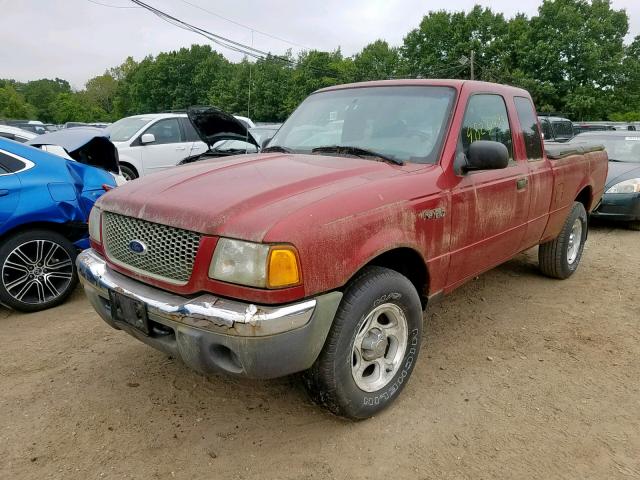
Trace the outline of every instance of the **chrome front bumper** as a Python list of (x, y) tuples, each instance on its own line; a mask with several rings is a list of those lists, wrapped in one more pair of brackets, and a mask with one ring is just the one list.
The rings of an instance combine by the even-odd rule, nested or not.
[[(211, 294), (204, 294), (189, 298), (167, 292), (122, 275), (109, 268), (103, 257), (90, 248), (79, 255), (77, 261), (78, 273), (88, 298), (101, 317), (112, 327), (124, 330), (140, 340), (160, 350), (180, 356), (191, 367), (204, 372), (215, 370), (261, 378), (270, 378), (284, 375), (309, 368), (321, 350), (342, 295), (339, 291), (284, 306), (263, 306), (221, 298)], [(133, 299), (145, 305), (151, 327), (148, 335), (126, 323), (115, 320), (111, 312), (110, 291)]]

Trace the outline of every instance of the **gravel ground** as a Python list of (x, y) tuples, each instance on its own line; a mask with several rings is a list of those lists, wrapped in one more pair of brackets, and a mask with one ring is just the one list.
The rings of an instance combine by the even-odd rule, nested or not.
[(640, 479), (640, 233), (600, 226), (592, 231), (579, 271), (567, 281), (553, 281), (538, 274), (535, 248), (457, 290), (425, 315), (425, 345), (408, 386), (394, 406), (369, 421), (353, 423), (336, 418), (310, 403), (297, 377), (265, 382), (245, 381), (221, 376), (205, 378), (185, 368), (182, 364), (107, 326), (97, 317), (79, 289), (65, 306), (34, 314), (19, 314), (0, 308), (0, 479), (46, 479), (50, 478), (307, 479), (402, 478), (431, 479)]

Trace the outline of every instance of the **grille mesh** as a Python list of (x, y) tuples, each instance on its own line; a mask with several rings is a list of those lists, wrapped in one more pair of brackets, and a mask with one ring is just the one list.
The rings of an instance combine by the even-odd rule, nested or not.
[[(183, 284), (187, 283), (191, 275), (201, 236), (197, 233), (108, 212), (103, 212), (103, 240), (107, 255), (114, 263), (133, 270), (177, 284)], [(137, 240), (146, 245), (146, 251), (142, 254), (133, 252), (130, 247), (130, 241)]]

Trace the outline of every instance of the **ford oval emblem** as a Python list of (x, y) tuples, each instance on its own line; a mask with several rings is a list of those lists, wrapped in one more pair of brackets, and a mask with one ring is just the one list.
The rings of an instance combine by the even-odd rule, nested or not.
[(138, 240), (133, 240), (129, 242), (129, 248), (133, 253), (140, 254), (145, 254), (147, 250), (147, 249), (146, 245), (142, 242)]

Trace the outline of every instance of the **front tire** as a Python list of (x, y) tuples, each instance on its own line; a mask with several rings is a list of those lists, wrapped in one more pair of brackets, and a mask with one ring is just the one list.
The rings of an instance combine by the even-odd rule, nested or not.
[(588, 223), (587, 214), (583, 204), (579, 202), (574, 202), (572, 209), (558, 237), (551, 241), (540, 245), (539, 250), (539, 265), (542, 273), (550, 277), (560, 279), (565, 279), (571, 276), (577, 269), (582, 256), (588, 230)]
[(59, 305), (72, 293), (78, 282), (75, 262), (77, 255), (76, 248), (68, 239), (56, 232), (45, 230), (29, 230), (14, 235), (4, 240), (0, 249), (0, 302), (13, 309), (25, 312), (35, 312)]
[(311, 397), (337, 415), (357, 420), (371, 417), (390, 405), (404, 388), (415, 366), (420, 349), (422, 334), (422, 308), (418, 293), (413, 285), (407, 278), (395, 271), (380, 267), (368, 267), (348, 286), (341, 303), (322, 351), (312, 368), (305, 374), (305, 382)]
[(138, 178), (138, 176), (139, 176), (137, 172), (134, 168), (127, 165), (120, 165), (120, 168), (122, 176), (128, 181), (130, 181)]

